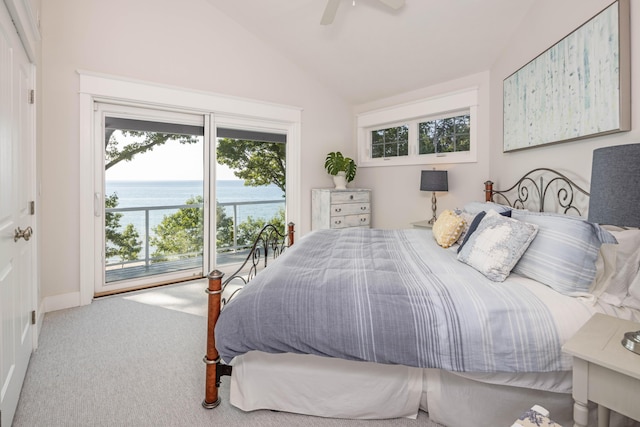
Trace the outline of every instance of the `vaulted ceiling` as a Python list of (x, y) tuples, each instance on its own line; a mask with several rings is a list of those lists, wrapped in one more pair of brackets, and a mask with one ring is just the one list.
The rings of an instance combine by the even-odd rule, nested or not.
[(352, 103), (358, 104), (469, 75), (489, 69), (536, 0), (406, 0), (405, 6), (398, 10), (393, 10), (377, 0), (342, 0), (332, 25), (319, 25), (328, 0), (207, 0), (213, 5), (240, 25), (280, 51), (292, 61)]

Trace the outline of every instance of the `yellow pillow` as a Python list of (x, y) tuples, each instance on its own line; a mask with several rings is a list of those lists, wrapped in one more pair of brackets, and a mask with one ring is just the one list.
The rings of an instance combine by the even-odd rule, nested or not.
[(444, 248), (448, 248), (456, 242), (464, 229), (465, 221), (462, 217), (449, 210), (445, 210), (437, 219), (432, 228), (433, 235), (439, 245)]

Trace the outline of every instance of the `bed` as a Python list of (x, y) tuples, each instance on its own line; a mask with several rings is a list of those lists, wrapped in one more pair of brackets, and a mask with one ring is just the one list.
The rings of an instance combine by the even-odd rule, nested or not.
[[(589, 194), (564, 175), (548, 169), (534, 169), (505, 191), (494, 189), (491, 182), (485, 183), (485, 202), (470, 202), (458, 210), (442, 212), (432, 230), (411, 229), (403, 230), (360, 229), (316, 230), (293, 243), (293, 224), (285, 237), (268, 229), (278, 244), (263, 238), (251, 257), (251, 280), (245, 285), (244, 272), (225, 279), (219, 271), (210, 273), (206, 396), (202, 406), (215, 408), (220, 402), (217, 390), (221, 376), (231, 375), (230, 403), (243, 410), (270, 409), (318, 416), (355, 419), (415, 418), (419, 410), (427, 411), (431, 420), (447, 426), (480, 425), (508, 425), (535, 403), (548, 409), (559, 424), (572, 424), (571, 358), (562, 351), (562, 345), (596, 312), (640, 321), (640, 296), (630, 290), (640, 259), (639, 231), (601, 227), (579, 218)], [(255, 276), (256, 253), (266, 261), (269, 253), (281, 256)], [(228, 287), (240, 277), (242, 290), (230, 296)], [(540, 213), (551, 206), (556, 213)]]

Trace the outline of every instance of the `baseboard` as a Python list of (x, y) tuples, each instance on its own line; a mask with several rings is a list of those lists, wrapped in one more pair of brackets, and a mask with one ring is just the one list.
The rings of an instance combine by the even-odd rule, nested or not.
[(80, 292), (73, 292), (69, 293), (63, 294), (47, 297), (44, 298), (44, 313), (48, 312), (60, 310), (74, 307), (78, 307), (81, 305), (81, 301)]

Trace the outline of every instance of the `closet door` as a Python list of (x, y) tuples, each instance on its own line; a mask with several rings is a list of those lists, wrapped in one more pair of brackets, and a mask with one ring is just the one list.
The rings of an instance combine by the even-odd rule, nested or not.
[(34, 327), (32, 320), (35, 316), (36, 270), (34, 241), (36, 237), (34, 209), (35, 192), (34, 179), (35, 172), (34, 161), (35, 136), (33, 131), (34, 109), (31, 96), (33, 69), (22, 46), (5, 5), (0, 4), (0, 314), (0, 424), (9, 426), (12, 422), (31, 353), (33, 349)]

